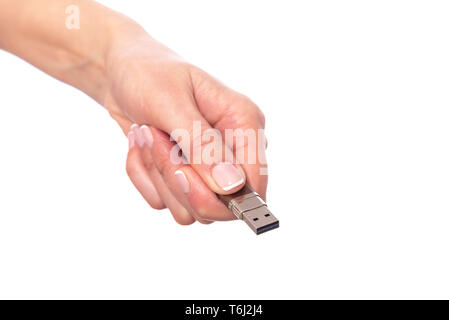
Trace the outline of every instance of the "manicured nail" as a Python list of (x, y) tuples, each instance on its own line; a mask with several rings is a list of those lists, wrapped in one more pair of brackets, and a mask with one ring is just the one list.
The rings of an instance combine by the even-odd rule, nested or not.
[(135, 136), (135, 140), (138, 146), (141, 147), (143, 146), (145, 141), (144, 140), (142, 134), (138, 125), (137, 124), (133, 124), (131, 127), (131, 130), (134, 132)]
[(151, 131), (148, 126), (144, 125), (143, 124), (140, 128), (141, 133), (144, 140), (147, 145), (151, 150), (153, 144), (153, 140), (154, 142), (153, 136), (151, 132)]
[(174, 173), (181, 188), (184, 193), (186, 194), (190, 192), (190, 185), (183, 171), (182, 170), (178, 170)]
[(131, 131), (133, 130), (129, 131), (128, 135), (129, 149), (132, 149), (135, 145), (135, 135), (133, 131)]
[(244, 176), (241, 174), (240, 170), (231, 163), (221, 163), (216, 165), (212, 170), (212, 176), (216, 182), (224, 191), (228, 191), (238, 186), (243, 184), (245, 180)]

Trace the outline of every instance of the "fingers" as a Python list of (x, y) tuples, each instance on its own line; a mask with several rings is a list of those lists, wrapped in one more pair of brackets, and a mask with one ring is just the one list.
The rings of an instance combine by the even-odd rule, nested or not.
[(129, 150), (126, 165), (126, 169), (129, 177), (132, 182), (136, 188), (141, 194), (151, 207), (159, 210), (165, 208), (165, 206), (160, 197), (148, 173), (143, 161), (138, 143), (141, 144), (141, 140), (139, 138), (136, 134), (134, 130), (131, 130), (128, 135), (129, 143)]
[[(198, 78), (192, 74), (193, 93), (187, 88), (165, 95), (163, 112), (153, 114), (150, 123), (160, 129), (144, 127), (140, 130), (141, 136), (149, 148), (144, 147), (140, 152), (148, 178), (159, 195), (159, 200), (171, 210), (176, 220), (184, 225), (196, 220), (203, 222), (234, 219), (227, 208), (218, 200), (216, 194), (230, 194), (236, 192), (247, 182), (265, 199), (268, 180), (265, 153), (266, 141), (264, 133), (265, 119), (257, 106), (246, 97), (228, 88), (203, 72)], [(171, 161), (172, 151), (177, 143), (190, 164)], [(231, 129), (231, 138), (228, 137), (227, 129)], [(139, 120), (145, 122), (147, 121), (143, 115)], [(168, 133), (176, 142), (170, 141)]]
[[(144, 161), (142, 149), (144, 142), (142, 135), (137, 125), (133, 125), (126, 117), (120, 116), (120, 112), (110, 112), (113, 118), (117, 121), (124, 132), (128, 132), (129, 150), (126, 165), (126, 169), (131, 181), (151, 207), (158, 210), (168, 207), (174, 218), (179, 224), (184, 225), (192, 224), (195, 220), (174, 197), (168, 190), (165, 184), (155, 168), (151, 169), (151, 159)], [(115, 104), (113, 100), (109, 98), (108, 103), (109, 110), (115, 110)]]
[(195, 101), (200, 112), (209, 123), (213, 123), (215, 128), (220, 131), (229, 147), (233, 149), (235, 159), (245, 171), (247, 182), (265, 199), (268, 176), (265, 151), (267, 143), (264, 131), (265, 125), (265, 119), (263, 114), (255, 103), (245, 96), (227, 87), (203, 71), (198, 69), (194, 68), (192, 72), (192, 81), (195, 94)]
[(207, 186), (214, 192), (220, 194), (230, 194), (239, 190), (244, 184), (246, 179), (244, 170), (238, 165), (234, 163), (234, 158), (232, 150), (223, 143), (223, 139), (219, 132), (213, 129), (209, 123), (200, 113), (194, 101), (194, 97), (178, 98), (174, 104), (180, 107), (174, 107), (180, 112), (174, 112), (168, 117), (161, 118), (158, 127), (172, 136), (176, 141), (182, 150), (188, 160), (191, 167), (202, 179)]
[(128, 135), (130, 148), (128, 156), (127, 169), (129, 175), (134, 185), (151, 206), (156, 209), (163, 209), (167, 207), (172, 214), (176, 222), (182, 225), (189, 225), (196, 221), (179, 202), (175, 198), (168, 189), (153, 163), (151, 156), (144, 147), (145, 141), (140, 128), (136, 125), (132, 125)]
[(200, 222), (231, 220), (235, 218), (233, 214), (228, 210), (209, 187), (192, 167), (185, 162), (179, 152), (179, 147), (171, 140), (168, 135), (160, 130), (143, 126), (142, 130), (148, 142), (149, 149), (154, 163), (167, 187), (179, 202)]
[(159, 173), (157, 169), (150, 170), (150, 175), (153, 180), (156, 187), (160, 194), (163, 201), (167, 207), (170, 211), (174, 219), (178, 224), (183, 225), (189, 225), (194, 223), (196, 219), (192, 216), (189, 212), (172, 194), (166, 184), (164, 180)]

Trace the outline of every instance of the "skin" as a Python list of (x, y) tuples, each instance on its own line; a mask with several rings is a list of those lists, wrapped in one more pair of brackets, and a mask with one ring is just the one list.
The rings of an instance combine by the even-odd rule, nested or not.
[[(170, 161), (170, 150), (177, 143), (185, 154), (192, 154), (197, 137), (193, 135), (193, 121), (199, 121), (203, 130), (214, 128), (224, 134), (224, 129), (264, 129), (265, 119), (259, 108), (247, 97), (231, 89), (199, 68), (187, 62), (174, 52), (154, 39), (134, 21), (93, 1), (39, 0), (0, 0), (0, 48), (18, 56), (58, 79), (67, 83), (86, 93), (106, 108), (130, 140), (126, 169), (131, 181), (154, 210), (168, 208), (177, 222), (185, 226), (196, 221), (203, 223), (228, 220), (235, 218), (219, 200), (215, 194), (230, 194), (239, 190), (243, 184), (225, 191), (216, 182), (211, 173), (215, 164), (175, 164)], [(249, 184), (265, 199), (268, 176), (258, 174), (265, 165), (244, 163), (236, 166)], [(65, 8), (74, 4), (80, 8), (81, 21), (80, 30), (69, 30), (65, 25)], [(170, 133), (179, 127), (191, 133), (190, 143), (181, 140), (170, 141)], [(141, 136), (140, 125), (146, 125), (152, 134), (153, 143), (137, 144)], [(174, 173), (181, 169), (188, 182), (189, 190), (186, 194)], [(238, 149), (234, 143), (225, 147), (234, 151)], [(201, 142), (203, 147), (215, 142)], [(223, 163), (231, 159), (222, 159)], [(246, 145), (239, 147), (246, 149)]]

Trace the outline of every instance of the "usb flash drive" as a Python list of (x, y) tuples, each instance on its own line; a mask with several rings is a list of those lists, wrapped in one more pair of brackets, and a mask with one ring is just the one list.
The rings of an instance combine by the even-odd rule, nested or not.
[(218, 195), (219, 198), (238, 219), (245, 221), (248, 225), (257, 235), (279, 227), (279, 222), (273, 214), (268, 209), (266, 204), (259, 195), (246, 184), (241, 190), (236, 193), (229, 195)]

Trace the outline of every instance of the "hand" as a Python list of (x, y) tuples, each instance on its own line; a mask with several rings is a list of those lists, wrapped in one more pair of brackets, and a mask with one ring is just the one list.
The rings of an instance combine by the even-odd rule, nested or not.
[[(192, 224), (195, 220), (205, 223), (212, 221), (234, 219), (232, 213), (220, 202), (215, 194), (228, 194), (238, 191), (246, 181), (265, 199), (267, 176), (261, 173), (266, 166), (258, 159), (252, 164), (238, 155), (258, 152), (247, 142), (238, 146), (233, 138), (228, 145), (222, 146), (222, 140), (204, 141), (202, 134), (216, 128), (225, 138), (225, 129), (249, 129), (255, 132), (257, 141), (261, 143), (264, 137), (257, 136), (258, 129), (264, 129), (264, 117), (260, 110), (251, 100), (227, 87), (200, 69), (187, 63), (174, 53), (148, 36), (140, 35), (125, 41), (120, 41), (121, 45), (111, 49), (107, 62), (107, 75), (109, 86), (104, 105), (129, 138), (130, 148), (127, 161), (127, 172), (133, 183), (150, 205), (156, 209), (169, 208), (177, 222), (181, 224)], [(199, 147), (203, 150), (223, 150), (222, 155), (212, 163), (194, 163), (193, 156)], [(170, 159), (170, 153), (177, 143), (190, 162), (175, 164)], [(170, 141), (170, 133), (183, 128), (188, 134), (188, 139), (173, 137), (177, 142)], [(195, 122), (201, 125), (201, 131), (195, 133)], [(234, 163), (239, 159), (241, 165)], [(232, 156), (226, 158), (226, 152)]]
[[(130, 147), (127, 163), (127, 171), (134, 184), (151, 206), (157, 209), (168, 207), (177, 221), (182, 224), (190, 224), (196, 220), (206, 223), (211, 221), (232, 219), (233, 215), (217, 198), (216, 194), (228, 194), (237, 191), (246, 181), (264, 198), (268, 179), (265, 173), (265, 137), (256, 130), (264, 128), (264, 118), (258, 107), (246, 97), (230, 89), (200, 69), (187, 63), (173, 52), (153, 39), (135, 22), (93, 1), (75, 0), (43, 0), (38, 2), (5, 0), (0, 2), (0, 47), (28, 61), (49, 74), (81, 90), (104, 105), (129, 137)], [(66, 28), (57, 12), (64, 13), (67, 5), (75, 5), (82, 16), (82, 26), (77, 31)], [(242, 140), (243, 133), (229, 139), (217, 138), (217, 131), (226, 137), (226, 129), (241, 129), (253, 134)], [(189, 162), (173, 162), (172, 152), (177, 145)], [(169, 135), (176, 140), (171, 142)], [(196, 130), (198, 124), (202, 129)]]

